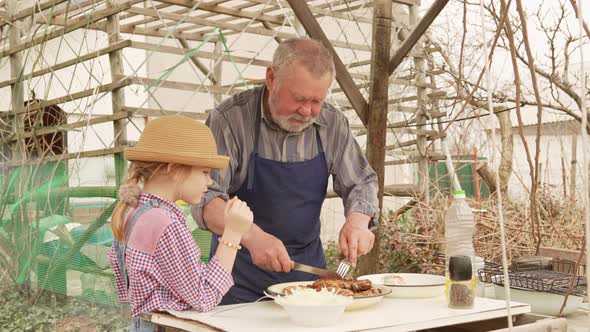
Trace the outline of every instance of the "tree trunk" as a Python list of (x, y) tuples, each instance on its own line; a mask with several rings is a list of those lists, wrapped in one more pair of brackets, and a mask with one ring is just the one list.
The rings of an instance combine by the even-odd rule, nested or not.
[(503, 112), (495, 113), (500, 123), (501, 145), (501, 158), (499, 167), (500, 183), (499, 187), (503, 194), (506, 194), (510, 177), (512, 173), (513, 153), (513, 141), (512, 126), (510, 116), (510, 112)]

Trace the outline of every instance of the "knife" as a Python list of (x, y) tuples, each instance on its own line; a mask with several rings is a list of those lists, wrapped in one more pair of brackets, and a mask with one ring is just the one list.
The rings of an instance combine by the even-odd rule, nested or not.
[(296, 270), (305, 272), (318, 275), (329, 278), (338, 279), (343, 279), (339, 274), (334, 271), (332, 271), (325, 269), (315, 267), (296, 262), (294, 262), (294, 266), (293, 269)]

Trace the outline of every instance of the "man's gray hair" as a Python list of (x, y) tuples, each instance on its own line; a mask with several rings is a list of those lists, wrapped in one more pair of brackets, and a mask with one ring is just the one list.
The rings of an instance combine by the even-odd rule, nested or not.
[(335, 76), (335, 70), (333, 58), (330, 52), (321, 42), (305, 37), (288, 39), (280, 43), (273, 56), (272, 67), (276, 74), (280, 77), (285, 69), (291, 64), (296, 61), (309, 71), (315, 78), (320, 78), (329, 73), (332, 81)]

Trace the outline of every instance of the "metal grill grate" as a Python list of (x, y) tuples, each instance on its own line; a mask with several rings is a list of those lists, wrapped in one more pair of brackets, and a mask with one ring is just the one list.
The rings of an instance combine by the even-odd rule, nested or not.
[[(528, 262), (526, 267), (523, 268), (519, 266), (518, 271), (509, 271), (510, 287), (526, 290), (532, 290), (546, 292), (561, 295), (566, 295), (573, 278), (574, 286), (572, 291), (572, 295), (583, 296), (587, 293), (587, 284), (584, 277), (557, 271), (534, 269), (532, 265)], [(504, 286), (504, 277), (501, 265), (490, 263), (486, 263), (485, 268), (478, 271), (479, 279), (484, 282)]]

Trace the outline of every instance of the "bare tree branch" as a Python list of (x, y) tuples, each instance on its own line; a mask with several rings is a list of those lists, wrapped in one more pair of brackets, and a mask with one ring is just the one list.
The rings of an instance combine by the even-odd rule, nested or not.
[(533, 53), (530, 47), (526, 17), (521, 0), (516, 0), (517, 10), (519, 14), (522, 28), (523, 39), (528, 60), (530, 64), (529, 69), (535, 97), (537, 104), (537, 122), (535, 158), (534, 178), (533, 180), (531, 194), (531, 212), (532, 220), (535, 220), (537, 225), (537, 251), (541, 244), (540, 220), (538, 217), (537, 201), (536, 197), (539, 178), (539, 166), (540, 144), (542, 120), (542, 108), (540, 105), (542, 102), (538, 86), (538, 82), (536, 76)]
[[(579, 15), (578, 9), (577, 0), (570, 0), (570, 4), (571, 3), (577, 18), (578, 18), (580, 14)], [(583, 24), (583, 28), (585, 31), (588, 37), (590, 38), (590, 29), (585, 21), (582, 19)]]

